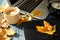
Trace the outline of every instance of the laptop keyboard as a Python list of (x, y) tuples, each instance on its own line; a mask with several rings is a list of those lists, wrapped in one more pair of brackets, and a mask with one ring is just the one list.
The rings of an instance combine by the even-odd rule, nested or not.
[(29, 13), (35, 9), (33, 8), (35, 8), (43, 1), (41, 0), (37, 0), (39, 1), (34, 2), (36, 1), (27, 1), (23, 3), (23, 4), (19, 6), (20, 9), (24, 11), (29, 12)]

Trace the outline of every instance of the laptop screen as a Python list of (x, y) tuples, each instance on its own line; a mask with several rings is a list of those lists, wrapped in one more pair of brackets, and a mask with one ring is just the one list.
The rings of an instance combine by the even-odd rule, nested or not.
[(12, 5), (16, 3), (16, 2), (20, 0), (10, 0), (10, 2)]

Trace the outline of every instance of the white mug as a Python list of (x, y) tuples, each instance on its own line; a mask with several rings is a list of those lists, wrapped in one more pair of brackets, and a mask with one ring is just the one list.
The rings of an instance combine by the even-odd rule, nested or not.
[(12, 24), (16, 24), (18, 21), (20, 16), (19, 12), (20, 14), (20, 11), (18, 7), (10, 7), (6, 9), (5, 9), (4, 13), (4, 17), (7, 21), (8, 23)]

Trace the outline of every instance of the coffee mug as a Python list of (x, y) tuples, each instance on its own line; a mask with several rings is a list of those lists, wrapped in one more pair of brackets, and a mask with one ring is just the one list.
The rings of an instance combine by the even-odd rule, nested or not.
[(5, 9), (4, 12), (4, 17), (7, 21), (8, 23), (12, 24), (16, 24), (18, 22), (20, 15), (20, 13), (19, 15), (20, 11), (18, 7), (9, 7)]

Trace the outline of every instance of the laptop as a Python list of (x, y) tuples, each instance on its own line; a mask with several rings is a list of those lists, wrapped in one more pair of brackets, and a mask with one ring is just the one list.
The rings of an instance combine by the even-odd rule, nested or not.
[[(26, 12), (29, 17), (30, 13), (32, 13), (36, 8), (38, 11), (38, 8), (41, 12), (42, 10), (43, 15), (39, 17), (35, 16), (35, 18), (40, 19), (46, 19), (46, 17), (47, 17), (49, 13), (48, 14), (47, 4), (48, 4), (46, 0), (45, 1), (43, 0), (38, 0), (36, 1), (32, 0), (34, 1), (30, 0), (7, 0), (10, 6), (16, 6), (20, 9), (20, 13), (23, 14)], [(45, 5), (45, 6), (44, 7), (44, 5)]]

